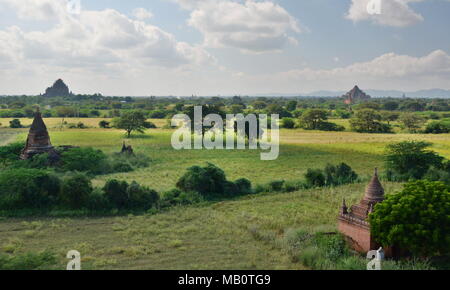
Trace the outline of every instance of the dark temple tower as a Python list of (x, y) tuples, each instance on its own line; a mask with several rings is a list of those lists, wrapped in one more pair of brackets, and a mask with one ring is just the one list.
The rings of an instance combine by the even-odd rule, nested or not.
[(21, 154), (20, 158), (24, 160), (29, 159), (37, 154), (47, 153), (51, 156), (57, 154), (53, 147), (50, 141), (50, 138), (48, 133), (47, 128), (43, 120), (39, 108), (36, 113), (28, 135), (26, 145)]

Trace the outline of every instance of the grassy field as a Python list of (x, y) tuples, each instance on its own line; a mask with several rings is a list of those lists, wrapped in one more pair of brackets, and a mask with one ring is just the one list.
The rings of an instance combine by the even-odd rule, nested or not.
[[(103, 218), (51, 219), (0, 219), (0, 253), (15, 254), (49, 249), (59, 254), (60, 267), (64, 268), (64, 256), (68, 250), (77, 249), (83, 254), (83, 267), (95, 269), (301, 269), (305, 267), (293, 261), (280, 245), (286, 231), (295, 228), (302, 228), (310, 231), (325, 230), (335, 230), (337, 213), (343, 196), (352, 203), (360, 199), (364, 191), (365, 183), (329, 189), (313, 190), (290, 193), (252, 196), (237, 200), (184, 208), (175, 208), (167, 212), (154, 215)], [(279, 159), (275, 161), (260, 161), (259, 151), (239, 150), (189, 150), (175, 151), (170, 144), (171, 130), (160, 129), (148, 130), (145, 135), (136, 135), (130, 139), (124, 139), (124, 132), (113, 129), (59, 129), (60, 119), (46, 119), (53, 145), (91, 146), (112, 153), (120, 150), (123, 141), (133, 146), (136, 152), (149, 156), (152, 160), (150, 167), (133, 172), (96, 177), (93, 184), (100, 187), (110, 178), (133, 180), (161, 191), (173, 188), (177, 180), (189, 166), (211, 162), (222, 168), (231, 180), (243, 177), (250, 179), (253, 184), (264, 183), (273, 180), (300, 180), (308, 168), (322, 168), (328, 163), (346, 162), (361, 176), (368, 177), (375, 167), (383, 168), (383, 150), (388, 143), (403, 140), (427, 140), (433, 143), (433, 149), (450, 159), (450, 135), (375, 134), (307, 132), (302, 130), (280, 130), (281, 146)], [(26, 139), (27, 129), (13, 129), (1, 128), (0, 133), (0, 144)], [(95, 127), (101, 119), (80, 119), (88, 126)], [(386, 192), (391, 193), (399, 189), (401, 185), (386, 183)], [(165, 124), (165, 120), (159, 120), (158, 128)], [(77, 123), (76, 119), (66, 121)], [(1, 119), (0, 123), (5, 124), (5, 119)]]

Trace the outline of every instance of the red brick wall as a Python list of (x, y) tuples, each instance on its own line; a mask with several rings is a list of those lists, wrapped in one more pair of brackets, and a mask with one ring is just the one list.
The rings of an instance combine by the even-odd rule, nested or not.
[(340, 220), (339, 223), (338, 228), (341, 233), (350, 238), (350, 242), (351, 242), (354, 249), (359, 252), (366, 253), (374, 249), (371, 249), (371, 241), (370, 234), (369, 230), (353, 224)]

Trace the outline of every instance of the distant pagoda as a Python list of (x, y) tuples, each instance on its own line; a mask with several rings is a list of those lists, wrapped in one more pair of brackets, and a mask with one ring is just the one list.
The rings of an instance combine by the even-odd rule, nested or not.
[(26, 145), (21, 154), (20, 158), (24, 160), (32, 158), (35, 155), (45, 153), (49, 153), (51, 158), (57, 157), (58, 155), (51, 143), (47, 128), (43, 120), (39, 109), (35, 112), (35, 116), (28, 135)]
[(378, 178), (378, 173), (376, 168), (375, 173), (367, 187), (363, 198), (359, 204), (353, 205), (349, 210), (344, 199), (343, 203), (340, 210), (338, 218), (339, 224), (339, 230), (347, 239), (350, 243), (353, 249), (359, 252), (366, 253), (372, 250), (377, 250), (379, 247), (372, 238), (368, 218), (369, 214), (373, 212), (374, 206), (384, 200), (384, 190)]
[(355, 86), (355, 87), (347, 93), (341, 97), (344, 98), (344, 102), (347, 104), (352, 104), (363, 101), (366, 101), (372, 98), (364, 92), (356, 85)]
[(72, 94), (69, 90), (68, 86), (66, 85), (62, 79), (57, 79), (52, 86), (46, 89), (46, 91), (44, 95), (46, 97), (67, 97), (72, 95)]

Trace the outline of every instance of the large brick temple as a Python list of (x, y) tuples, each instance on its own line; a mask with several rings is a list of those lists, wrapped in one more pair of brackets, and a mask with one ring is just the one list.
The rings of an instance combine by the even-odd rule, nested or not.
[(36, 113), (27, 138), (26, 145), (21, 154), (20, 158), (24, 160), (32, 158), (35, 155), (44, 153), (48, 153), (50, 158), (57, 158), (58, 155), (51, 143), (47, 128), (43, 120), (39, 108)]
[(384, 190), (378, 178), (378, 173), (376, 168), (375, 173), (367, 187), (363, 198), (359, 204), (353, 205), (349, 210), (344, 199), (338, 218), (338, 229), (346, 237), (353, 249), (359, 252), (366, 253), (372, 250), (377, 250), (380, 246), (374, 242), (371, 236), (370, 227), (368, 220), (368, 215), (373, 212), (374, 206), (378, 203), (384, 201)]

